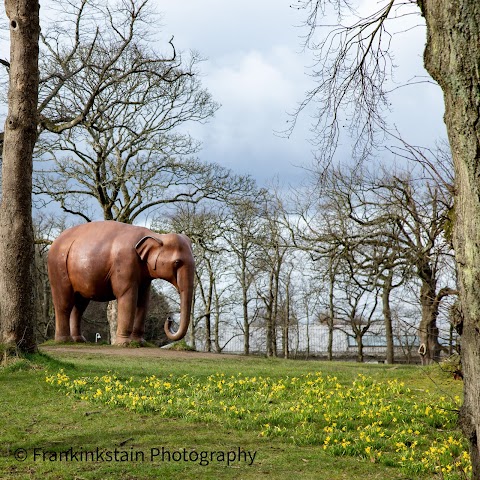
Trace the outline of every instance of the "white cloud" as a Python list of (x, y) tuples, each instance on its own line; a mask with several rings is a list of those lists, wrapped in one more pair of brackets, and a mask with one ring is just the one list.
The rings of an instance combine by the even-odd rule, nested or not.
[(300, 30), (294, 26), (300, 23), (298, 12), (290, 8), (291, 0), (245, 0), (241, 2), (226, 2), (222, 0), (184, 0), (158, 3), (159, 10), (164, 11), (162, 35), (166, 38), (171, 34), (175, 34), (175, 44), (181, 49), (195, 49), (208, 60), (201, 65), (203, 83), (222, 106), (214, 118), (205, 125), (188, 125), (192, 135), (204, 142), (200, 157), (227, 166), (240, 173), (250, 173), (262, 182), (278, 174), (293, 177), (299, 172), (292, 164), (304, 163), (309, 160), (309, 146), (306, 141), (307, 134), (299, 130), (295, 132), (295, 140), (289, 140), (275, 136), (275, 132), (285, 129), (288, 115), (302, 98), (309, 81), (304, 75), (305, 65), (309, 62), (298, 52)]
[(302, 84), (306, 88), (302, 59), (294, 52), (283, 46), (278, 46), (269, 51), (262, 52), (254, 50), (209, 63), (204, 82), (216, 100), (223, 104), (215, 118), (198, 132), (203, 137), (204, 149), (201, 155), (207, 159), (213, 159), (242, 173), (249, 173), (264, 181), (277, 174), (290, 176), (301, 173), (291, 165), (306, 162), (298, 157), (307, 155), (305, 150), (306, 142), (300, 143), (280, 137), (274, 133), (285, 129), (289, 118), (287, 111), (292, 111), (303, 94)]
[(302, 79), (302, 66), (298, 58), (284, 47), (278, 47), (268, 54), (257, 51), (250, 51), (236, 61), (214, 67), (208, 73), (205, 83), (216, 99), (223, 105), (219, 115), (229, 123), (235, 123), (242, 128), (252, 131), (268, 128), (272, 130), (281, 128), (287, 117), (286, 110), (294, 108), (296, 101), (300, 100), (302, 92), (298, 89), (298, 84)]
[(293, 89), (286, 74), (281, 70), (284, 66), (275, 61), (280, 55), (274, 55), (273, 61), (265, 56), (262, 52), (254, 51), (246, 54), (238, 64), (222, 67), (211, 73), (208, 82), (211, 89), (222, 104), (245, 112), (254, 111), (261, 113), (266, 110), (276, 109), (275, 104), (286, 100), (292, 97)]

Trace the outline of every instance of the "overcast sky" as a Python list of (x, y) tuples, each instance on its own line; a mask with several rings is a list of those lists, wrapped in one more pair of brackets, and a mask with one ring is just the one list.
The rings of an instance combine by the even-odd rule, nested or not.
[[(251, 174), (263, 184), (276, 175), (283, 183), (296, 182), (304, 173), (297, 165), (308, 165), (312, 160), (312, 146), (308, 143), (310, 120), (305, 114), (290, 139), (280, 137), (274, 133), (285, 128), (288, 115), (303, 98), (305, 90), (314, 86), (307, 74), (312, 58), (310, 52), (302, 53), (300, 36), (306, 32), (300, 26), (306, 13), (289, 7), (296, 0), (244, 0), (236, 2), (221, 0), (154, 0), (157, 9), (163, 14), (162, 34), (167, 41), (173, 34), (175, 45), (182, 50), (194, 49), (207, 59), (202, 65), (203, 83), (222, 106), (214, 118), (207, 125), (191, 127), (192, 134), (203, 142), (203, 148), (199, 155), (203, 159), (217, 162), (239, 173)], [(392, 97), (392, 112), (389, 121), (398, 128), (406, 140), (415, 145), (433, 146), (436, 140), (445, 136), (442, 95), (438, 86), (428, 83), (398, 89)], [(425, 30), (423, 26), (409, 30), (411, 26), (424, 24), (420, 15), (410, 15), (396, 20), (392, 30), (407, 32), (394, 36), (392, 43), (396, 64), (400, 66), (396, 73), (396, 81), (401, 84), (417, 76), (428, 76), (423, 67), (422, 55), (425, 43)], [(375, 0), (364, 0), (359, 5), (360, 13), (376, 11), (382, 3)], [(348, 149), (340, 148), (338, 157), (348, 157)]]
[[(308, 75), (308, 67), (312, 62), (312, 52), (302, 52), (301, 37), (306, 31), (300, 26), (305, 18), (305, 12), (290, 8), (297, 0), (150, 0), (162, 17), (159, 34), (165, 46), (173, 34), (176, 47), (182, 51), (196, 50), (207, 60), (201, 64), (202, 83), (222, 107), (206, 125), (189, 125), (189, 131), (204, 144), (199, 156), (206, 161), (214, 161), (239, 173), (253, 175), (263, 186), (276, 176), (282, 184), (295, 183), (306, 174), (299, 166), (312, 164), (312, 146), (308, 143), (310, 119), (307, 114), (302, 115), (293, 134), (288, 140), (274, 133), (285, 129), (290, 113), (304, 97), (304, 93), (314, 85)], [(395, 125), (408, 143), (432, 147), (436, 141), (446, 136), (443, 120), (443, 101), (440, 88), (431, 82), (397, 89), (391, 97), (390, 125)], [(413, 14), (389, 21), (389, 31), (406, 32), (393, 36), (392, 45), (396, 66), (396, 81), (399, 86), (416, 77), (426, 79), (422, 56), (425, 43), (425, 29), (417, 7), (410, 5)], [(385, 0), (353, 0), (360, 14), (372, 13), (384, 5)], [(350, 148), (344, 139), (336, 159), (344, 161), (348, 159)], [(326, 22), (336, 23), (336, 17), (331, 17)], [(2, 50), (9, 47), (2, 41)], [(1, 58), (9, 56), (5, 50)]]

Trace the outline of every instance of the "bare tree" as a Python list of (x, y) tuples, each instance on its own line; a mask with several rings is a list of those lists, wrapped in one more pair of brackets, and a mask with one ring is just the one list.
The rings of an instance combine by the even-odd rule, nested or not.
[[(40, 69), (41, 73), (39, 102), (40, 129), (60, 133), (80, 124), (84, 124), (93, 111), (103, 114), (101, 107), (112, 107), (114, 103), (120, 109), (119, 93), (109, 100), (107, 95), (126, 86), (117, 86), (129, 78), (146, 80), (146, 73), (151, 72), (150, 82), (163, 78), (176, 79), (181, 61), (170, 40), (170, 54), (163, 56), (155, 55), (150, 47), (153, 43), (151, 25), (159, 19), (147, 0), (127, 0), (113, 7), (109, 0), (69, 2), (54, 0), (47, 8), (45, 16), (50, 19), (42, 30)], [(127, 95), (123, 100), (128, 106), (129, 100)]]
[(223, 235), (229, 250), (235, 260), (235, 276), (238, 280), (241, 291), (242, 319), (242, 327), (244, 338), (244, 346), (243, 350), (245, 355), (250, 354), (250, 339), (251, 335), (250, 328), (253, 321), (250, 304), (255, 301), (255, 297), (252, 293), (255, 282), (255, 278), (259, 273), (260, 246), (262, 242), (263, 228), (263, 222), (261, 218), (261, 207), (263, 203), (262, 197), (266, 194), (261, 190), (255, 197), (237, 202), (230, 209)]
[(34, 240), (35, 246), (34, 281), (35, 289), (34, 299), (35, 303), (35, 329), (37, 342), (41, 342), (53, 337), (54, 329), (54, 312), (50, 286), (47, 269), (47, 258), (49, 245), (57, 232), (65, 229), (65, 219), (60, 216), (56, 216), (46, 213), (38, 213), (34, 218)]
[(364, 338), (372, 326), (375, 322), (374, 316), (376, 312), (378, 296), (374, 294), (370, 300), (368, 297), (368, 290), (363, 288), (356, 283), (350, 275), (344, 279), (343, 286), (345, 298), (337, 304), (337, 314), (340, 325), (337, 327), (349, 336), (354, 338), (357, 345), (357, 362), (364, 362)]
[(6, 0), (5, 6), (10, 28), (10, 56), (8, 110), (4, 135), (2, 175), (2, 196), (0, 210), (0, 343), (7, 345), (11, 350), (32, 351), (36, 348), (34, 329), (33, 277), (34, 251), (32, 213), (32, 155), (37, 136), (38, 67), (39, 17), (39, 0)]
[(328, 264), (324, 275), (328, 288), (328, 306), (324, 321), (329, 326), (328, 353), (330, 361), (333, 356), (333, 334), (335, 327), (354, 339), (357, 345), (357, 361), (364, 362), (364, 337), (376, 321), (374, 317), (377, 313), (377, 309), (379, 297), (379, 288), (377, 278), (372, 278), (372, 272), (369, 268), (369, 260), (376, 259), (379, 263), (384, 260), (377, 253), (377, 244), (372, 245), (364, 241), (372, 232), (362, 232), (348, 214), (348, 209), (333, 207), (342, 205), (344, 207), (340, 192), (336, 192), (335, 188), (329, 190), (327, 184), (323, 183), (326, 187), (324, 193), (334, 215), (326, 222), (320, 238), (316, 238), (322, 242), (315, 247), (316, 252), (321, 254), (320, 258)]
[(415, 268), (415, 273), (420, 282), (420, 302), (422, 310), (422, 315), (419, 327), (420, 343), (420, 352), (423, 364), (438, 361), (441, 348), (438, 339), (439, 335), (437, 321), (441, 301), (446, 297), (457, 293), (453, 285), (446, 284), (439, 288), (441, 270), (445, 268), (444, 259), (451, 254), (450, 245), (444, 233), (453, 200), (448, 190), (442, 189), (437, 185), (427, 183), (422, 193), (422, 186), (411, 178), (396, 176), (381, 186), (388, 191), (387, 201), (400, 207), (394, 215), (404, 218), (404, 223), (397, 222), (401, 227), (399, 233), (399, 244), (406, 257)]
[(290, 338), (291, 340), (292, 327), (298, 327), (294, 296), (295, 284), (293, 274), (295, 270), (294, 262), (288, 261), (285, 266), (284, 271), (281, 277), (279, 296), (279, 300), (278, 317), (277, 322), (279, 323), (281, 330), (281, 338), (282, 356), (285, 358), (290, 358)]
[[(29, 158), (39, 132), (46, 141), (49, 131), (69, 139), (82, 137), (67, 131), (75, 127), (92, 125), (98, 119), (95, 115), (115, 115), (132, 107), (141, 97), (130, 98), (127, 94), (132, 92), (125, 86), (143, 80), (143, 87), (154, 84), (158, 86), (161, 80), (180, 89), (179, 83), (191, 85), (196, 82), (193, 67), (197, 60), (194, 56), (189, 69), (182, 69), (182, 61), (170, 40), (170, 54), (155, 58), (150, 48), (151, 42), (146, 25), (153, 17), (147, 6), (147, 1), (128, 0), (114, 11), (107, 1), (83, 2), (58, 2), (51, 8), (56, 21), (41, 34), (42, 45), (40, 91), (39, 95), (38, 44), (38, 4), (30, 2), (6, 2), (7, 15), (12, 17), (11, 61), (1, 61), (9, 70), (11, 89), (10, 111), (4, 136), (3, 188), (5, 239), (5, 260), (2, 264), (7, 269), (11, 259), (24, 259), (25, 267), (10, 268), (1, 284), (10, 292), (4, 298), (11, 297), (1, 313), (12, 325), (3, 324), (3, 336), (8, 342), (17, 337), (31, 350), (30, 326), (15, 317), (22, 315), (30, 319), (31, 285), (26, 272), (27, 266), (33, 263), (33, 238), (31, 216), (31, 167)], [(195, 88), (183, 98), (184, 108), (176, 109), (176, 118), (202, 120), (216, 108), (204, 91)], [(194, 144), (187, 136), (169, 137), (170, 147), (187, 149)], [(160, 113), (152, 102), (150, 111), (144, 109), (142, 118), (137, 114), (138, 125), (142, 126)], [(23, 242), (11, 242), (14, 218), (25, 218), (25, 222), (18, 222), (24, 230), (20, 237)], [(5, 287), (15, 280), (27, 291), (13, 298), (15, 289)], [(165, 115), (165, 125), (171, 128), (175, 121)], [(130, 207), (127, 190), (121, 206)], [(196, 101), (203, 106), (195, 112), (190, 108)], [(37, 105), (35, 113), (30, 112), (30, 104), (33, 100)], [(106, 131), (113, 126), (107, 122), (102, 124)], [(27, 100), (26, 87), (30, 89), (31, 98)], [(19, 252), (10, 251), (14, 243)], [(7, 332), (13, 328), (19, 330), (15, 334)], [(165, 96), (171, 95), (171, 90), (166, 89)], [(97, 162), (96, 168), (100, 174), (101, 166)], [(34, 124), (35, 135), (29, 131)], [(32, 24), (27, 33), (25, 25)], [(165, 136), (156, 139), (161, 143)], [(118, 95), (110, 97), (118, 89)], [(18, 83), (20, 77), (26, 80)], [(126, 79), (134, 79), (130, 84)], [(118, 200), (114, 194), (113, 202)], [(111, 183), (105, 187), (106, 192)]]
[(328, 336), (327, 353), (329, 362), (333, 360), (333, 341), (336, 315), (335, 296), (335, 291), (337, 274), (339, 267), (339, 260), (336, 256), (334, 251), (331, 251), (328, 257), (328, 266), (324, 276), (326, 278), (328, 287), (328, 306), (327, 311), (328, 313), (325, 318), (328, 328)]
[(264, 275), (256, 280), (257, 296), (263, 301), (266, 336), (266, 351), (268, 357), (277, 356), (277, 330), (280, 311), (281, 281), (291, 246), (287, 239), (288, 233), (284, 228), (281, 220), (285, 215), (283, 206), (277, 194), (276, 196), (266, 197), (262, 210), (263, 228), (260, 245), (262, 253), (260, 264)]
[(54, 313), (50, 287), (48, 279), (47, 262), (47, 254), (48, 250), (46, 244), (35, 244), (34, 282), (35, 294), (34, 292), (35, 310), (35, 328), (36, 340), (40, 343), (48, 339), (53, 337), (54, 327)]
[[(451, 255), (451, 248), (445, 233), (452, 202), (450, 191), (435, 182), (424, 179), (417, 180), (409, 173), (386, 173), (376, 178), (372, 177), (357, 191), (350, 189), (348, 215), (355, 223), (367, 229), (361, 243), (372, 246), (374, 254), (364, 258), (365, 266), (372, 268), (370, 276), (385, 289), (392, 287), (389, 281), (389, 271), (396, 268), (405, 279), (405, 275), (414, 276), (420, 281), (420, 292), (419, 299), (422, 310), (420, 323), (418, 327), (421, 343), (420, 352), (423, 363), (438, 361), (441, 347), (439, 343), (437, 320), (440, 304), (445, 297), (457, 293), (453, 285), (439, 286), (442, 271), (445, 267), (444, 259)], [(388, 307), (384, 304), (384, 313), (388, 313)], [(397, 286), (401, 285), (403, 279), (399, 279)], [(377, 257), (380, 249), (382, 258)]]
[[(200, 59), (196, 53), (185, 61), (170, 42), (170, 54), (157, 53), (151, 46), (152, 20), (147, 1), (130, 0), (112, 10), (107, 2), (71, 4), (66, 7), (66, 24), (72, 27), (59, 29), (57, 22), (47, 28), (42, 37), (43, 44), (41, 70), (43, 75), (40, 87), (42, 127), (53, 131), (56, 135), (45, 135), (40, 149), (43, 166), (39, 163), (34, 183), (39, 202), (57, 201), (65, 212), (78, 215), (88, 222), (100, 212), (92, 206), (97, 204), (104, 219), (133, 223), (140, 216), (158, 205), (178, 201), (196, 201), (214, 193), (213, 183), (222, 182), (226, 174), (217, 166), (203, 164), (189, 157), (198, 150), (200, 144), (177, 128), (188, 122), (203, 122), (213, 115), (218, 106), (200, 83), (197, 70)], [(53, 123), (43, 118), (65, 119), (64, 123)], [(89, 106), (79, 112), (81, 106)]]
[[(170, 40), (168, 55), (154, 48), (152, 40), (154, 15), (146, 0), (129, 0), (112, 8), (108, 1), (92, 2), (83, 1), (77, 4), (54, 3), (56, 13), (65, 21), (60, 28), (57, 19), (46, 27), (42, 35), (40, 95), (40, 131), (44, 133), (39, 143), (37, 167), (34, 178), (34, 191), (39, 207), (55, 200), (66, 213), (76, 215), (87, 221), (97, 218), (133, 223), (156, 207), (180, 201), (196, 202), (210, 195), (217, 195), (214, 184), (221, 190), (222, 183), (230, 174), (217, 165), (208, 165), (188, 157), (198, 150), (199, 144), (186, 133), (180, 133), (178, 127), (188, 122), (203, 122), (213, 115), (218, 106), (200, 83), (197, 68), (200, 59), (198, 54), (192, 54), (185, 60)], [(114, 342), (116, 329), (116, 302), (110, 302), (107, 312), (110, 325), (110, 338)]]
[(342, 166), (319, 171), (318, 197), (309, 195), (299, 219), (299, 226), (294, 234), (297, 244), (310, 251), (318, 258), (335, 258), (347, 262), (354, 278), (362, 285), (381, 290), (383, 312), (387, 342), (387, 362), (394, 362), (393, 334), (390, 299), (393, 290), (403, 285), (407, 280), (416, 279), (419, 285), (419, 301), (422, 307), (421, 321), (418, 326), (422, 345), (420, 352), (425, 363), (438, 360), (440, 351), (437, 322), (440, 304), (445, 297), (456, 293), (453, 275), (444, 276), (450, 283), (439, 286), (442, 272), (452, 272), (451, 265), (452, 253), (448, 233), (452, 200), (450, 189), (431, 178), (415, 178), (401, 170), (383, 173), (380, 167), (374, 175), (365, 168)]
[[(350, 30), (353, 34), (349, 43), (353, 55), (347, 56), (345, 46), (338, 49), (334, 57), (339, 60), (340, 68), (331, 69), (332, 64), (326, 61), (319, 66), (325, 76), (348, 71), (352, 72), (346, 86), (372, 83), (375, 90), (373, 99), (378, 98), (378, 92), (384, 92), (381, 81), (371, 81), (378, 77), (364, 74), (363, 65), (381, 65), (383, 49), (374, 48), (382, 44), (380, 38), (386, 31), (386, 20), (399, 8), (418, 6), (427, 26), (427, 40), (424, 56), (425, 67), (442, 89), (445, 103), (445, 121), (453, 157), (455, 177), (455, 199), (453, 239), (459, 278), (461, 308), (463, 317), (462, 352), (464, 383), (464, 403), (460, 415), (462, 428), (470, 443), (473, 478), (480, 478), (480, 409), (478, 401), (480, 397), (480, 362), (477, 355), (480, 350), (480, 330), (478, 326), (478, 314), (480, 308), (480, 182), (478, 173), (480, 168), (480, 126), (477, 120), (480, 95), (478, 88), (478, 67), (480, 60), (480, 29), (478, 19), (480, 15), (480, 4), (475, 0), (461, 0), (454, 2), (446, 0), (419, 0), (412, 2), (389, 0), (373, 15), (364, 20), (363, 24), (377, 25), (367, 35), (361, 30)], [(305, 0), (301, 6), (309, 9), (308, 22), (314, 30), (321, 23), (319, 18), (326, 6), (335, 6), (339, 15), (351, 10), (351, 1)]]
[(229, 205), (216, 202), (206, 202), (200, 205), (184, 204), (178, 204), (174, 212), (170, 216), (167, 222), (158, 217), (154, 224), (154, 228), (169, 228), (186, 234), (192, 239), (196, 264), (196, 302), (194, 328), (202, 331), (206, 351), (215, 350), (220, 353), (224, 347), (220, 340), (220, 326), (225, 307), (228, 302), (227, 295), (228, 291), (232, 289), (231, 270), (231, 263), (225, 243), (223, 233), (226, 228)]
[[(311, 273), (304, 270), (300, 274), (301, 281), (300, 288), (300, 297), (302, 317), (303, 321), (302, 324), (305, 332), (306, 344), (304, 352), (305, 356), (305, 360), (309, 358), (311, 353), (311, 332), (310, 328), (316, 318), (317, 319), (321, 315), (320, 310), (322, 307), (322, 293), (324, 293), (323, 285), (318, 285), (318, 276), (317, 272), (313, 271)], [(298, 328), (298, 333), (300, 333), (300, 328)], [(331, 348), (328, 353), (332, 352)], [(333, 358), (329, 357), (329, 361)], [(333, 336), (332, 338), (332, 345), (333, 343)]]

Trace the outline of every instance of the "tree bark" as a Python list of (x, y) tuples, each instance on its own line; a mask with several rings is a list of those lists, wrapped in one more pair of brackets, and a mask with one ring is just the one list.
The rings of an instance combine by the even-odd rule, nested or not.
[(37, 136), (37, 112), (39, 73), (38, 69), (39, 13), (39, 0), (5, 0), (5, 7), (10, 27), (10, 61), (8, 107), (8, 115), (5, 123), (2, 174), (2, 196), (0, 211), (0, 342), (20, 351), (28, 352), (36, 349), (33, 323), (34, 315), (34, 285), (32, 268), (34, 264), (34, 240), (32, 218), (32, 155)]
[(392, 317), (390, 303), (390, 294), (392, 290), (393, 274), (393, 270), (390, 270), (384, 282), (382, 289), (382, 307), (384, 320), (386, 341), (386, 364), (394, 364), (394, 341), (392, 323)]
[(432, 279), (429, 281), (422, 281), (420, 292), (420, 301), (422, 314), (419, 329), (420, 347), (419, 351), (421, 358), (422, 365), (427, 365), (439, 361), (441, 348), (438, 340), (439, 330), (437, 326), (437, 322), (439, 303), (436, 298), (436, 289), (434, 280)]
[(274, 322), (273, 313), (274, 294), (273, 290), (274, 280), (274, 274), (273, 269), (270, 273), (269, 284), (269, 288), (268, 297), (265, 302), (266, 306), (266, 353), (267, 357), (273, 357), (275, 354), (274, 342), (276, 342), (274, 336), (275, 334), (273, 322)]
[(118, 313), (118, 304), (117, 300), (113, 300), (108, 302), (107, 309), (107, 318), (109, 326), (110, 336), (110, 344), (115, 344), (116, 338), (117, 329)]
[(357, 345), (357, 362), (359, 363), (363, 363), (364, 361), (364, 353), (363, 336), (361, 333), (357, 333), (355, 337), (355, 338)]
[(480, 3), (476, 0), (451, 1), (447, 0), (423, 0), (418, 2), (427, 23), (427, 44), (424, 57), (426, 68), (443, 89), (445, 105), (445, 120), (454, 163), (455, 175), (455, 205), (454, 244), (459, 274), (460, 298), (463, 315), (463, 332), (461, 342), (461, 350), (464, 381), (464, 403), (461, 410), (460, 421), (463, 430), (470, 443), (470, 452), (472, 464), (472, 478), (480, 478), (480, 456), (478, 439), (480, 435), (480, 249), (480, 131), (479, 116), (480, 94), (479, 82), (480, 46)]

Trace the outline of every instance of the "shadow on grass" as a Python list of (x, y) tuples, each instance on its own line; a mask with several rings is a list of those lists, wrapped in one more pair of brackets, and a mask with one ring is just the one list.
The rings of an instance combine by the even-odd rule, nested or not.
[(33, 354), (27, 354), (26, 359), (32, 363), (45, 367), (50, 368), (60, 368), (72, 370), (78, 369), (74, 363), (63, 360), (58, 359), (53, 357), (46, 353), (42, 352), (37, 352)]
[(50, 355), (40, 352), (34, 353), (27, 353), (20, 357), (12, 357), (0, 364), (0, 372), (9, 373), (23, 371), (45, 369), (62, 369), (72, 371), (76, 370), (77, 367), (73, 363), (51, 357)]

